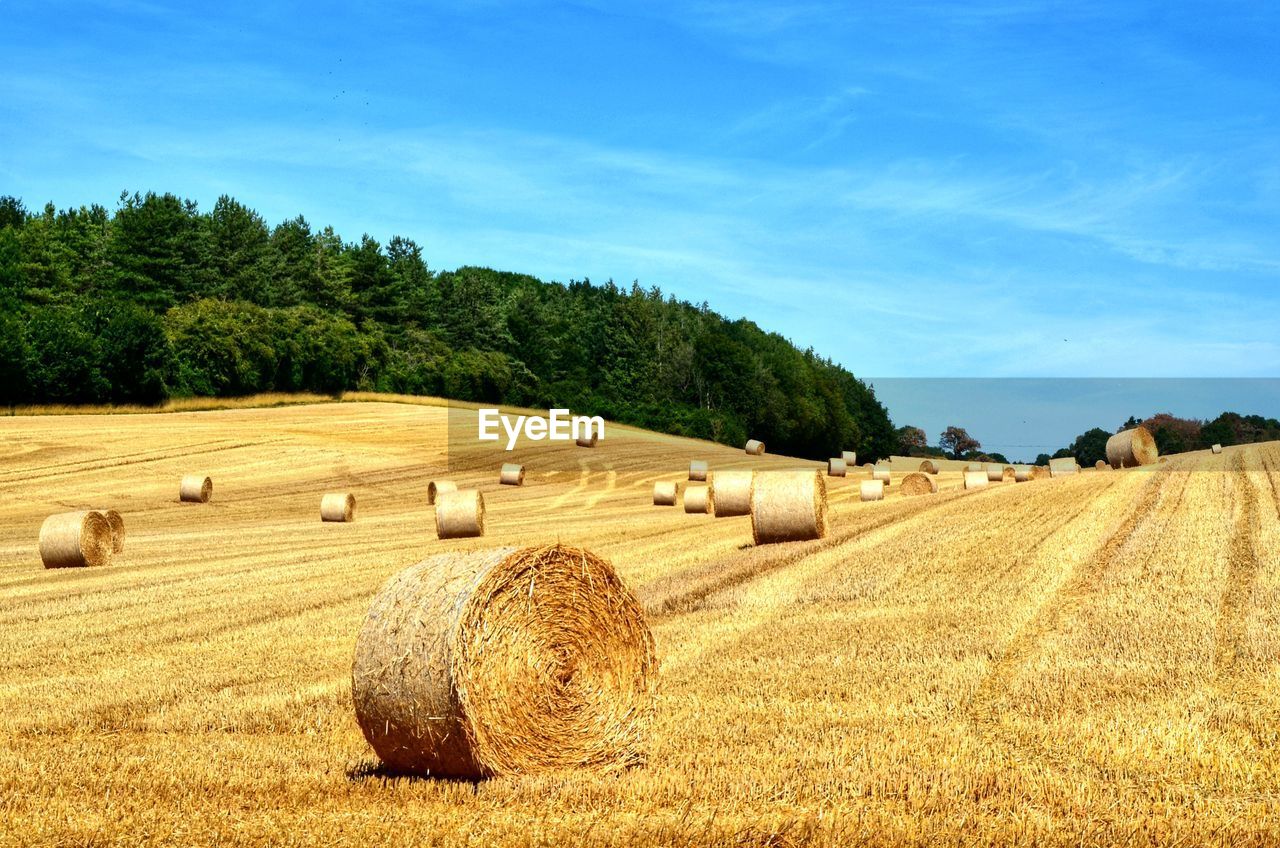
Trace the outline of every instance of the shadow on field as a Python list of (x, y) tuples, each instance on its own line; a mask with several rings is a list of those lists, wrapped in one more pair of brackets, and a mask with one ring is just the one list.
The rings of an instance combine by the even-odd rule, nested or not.
[(479, 786), (485, 782), (485, 778), (470, 778), (434, 775), (425, 775), (395, 770), (378, 761), (367, 760), (348, 766), (346, 773), (348, 780), (355, 783), (373, 780), (386, 782), (403, 780), (415, 782), (419, 781), (444, 784), (468, 784), (478, 790)]

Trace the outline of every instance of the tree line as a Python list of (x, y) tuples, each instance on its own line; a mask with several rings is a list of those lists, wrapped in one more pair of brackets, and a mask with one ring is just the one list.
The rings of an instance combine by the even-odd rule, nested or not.
[(539, 407), (558, 406), (648, 428), (738, 445), (752, 436), (787, 454), (821, 459), (851, 448), (871, 459), (890, 454), (896, 446), (895, 430), (873, 389), (846, 369), (746, 320), (735, 320), (637, 284), (547, 283), (528, 275), (475, 267), (439, 272), (429, 268), (421, 247), (410, 238), (344, 240), (332, 227), (315, 228), (301, 215), (270, 227), (258, 212), (224, 195), (205, 213), (192, 200), (152, 192), (121, 195), (113, 211), (99, 205), (29, 211), (18, 198), (0, 197), (0, 404), (156, 404), (180, 396), (232, 396), (271, 391), (334, 393), (356, 390), (435, 395), (461, 400)]

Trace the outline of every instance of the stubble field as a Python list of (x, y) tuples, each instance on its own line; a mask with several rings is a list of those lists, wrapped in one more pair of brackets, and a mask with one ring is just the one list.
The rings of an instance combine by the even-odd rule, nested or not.
[[(79, 415), (0, 418), (0, 844), (524, 845), (785, 844), (1275, 844), (1280, 841), (1280, 448), (1273, 444), (1173, 457), (1163, 465), (963, 491), (949, 470), (938, 494), (859, 504), (856, 475), (830, 482), (832, 528), (826, 540), (752, 548), (749, 518), (716, 519), (649, 505), (654, 480), (683, 480), (689, 459), (708, 459), (713, 467), (789, 468), (812, 464), (611, 426), (598, 449), (523, 444), (513, 455), (529, 469), (525, 488), (497, 486), (503, 451), (454, 451), (446, 473), (444, 406), (367, 402), (149, 415)], [(558, 541), (587, 547), (610, 560), (647, 608), (662, 667), (647, 765), (613, 776), (572, 773), (470, 783), (386, 776), (362, 738), (349, 703), (353, 640), (372, 596), (390, 575), (436, 551)], [(35, 548), (41, 520), (52, 511), (110, 505), (126, 515), (127, 550), (106, 568), (44, 571)], [(485, 539), (437, 542), (426, 497), (427, 481), (446, 476), (484, 491), (490, 515)], [(321, 524), (317, 507), (324, 491), (352, 491), (358, 503), (354, 524)], [(188, 471), (212, 476), (215, 496), (207, 506), (177, 503), (177, 479)]]

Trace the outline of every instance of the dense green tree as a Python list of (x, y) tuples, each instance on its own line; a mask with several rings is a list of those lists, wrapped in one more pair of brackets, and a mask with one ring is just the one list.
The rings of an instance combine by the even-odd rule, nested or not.
[(1112, 434), (1100, 428), (1093, 428), (1078, 436), (1074, 441), (1070, 449), (1070, 453), (1081, 467), (1091, 467), (1099, 460), (1106, 460), (1106, 443)]

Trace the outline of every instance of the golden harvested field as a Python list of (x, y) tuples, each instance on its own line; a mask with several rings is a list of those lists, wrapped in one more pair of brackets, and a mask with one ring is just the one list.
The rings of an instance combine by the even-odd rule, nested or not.
[[(751, 548), (750, 518), (715, 519), (649, 505), (655, 479), (682, 480), (692, 457), (723, 467), (785, 468), (803, 463), (611, 426), (599, 448), (524, 446), (513, 455), (529, 469), (524, 489), (497, 486), (502, 450), (451, 457), (450, 478), (482, 488), (489, 504), (487, 538), (439, 543), (425, 499), (428, 480), (444, 476), (446, 411), (439, 406), (368, 402), (146, 415), (68, 415), (0, 420), (0, 844), (518, 845), (791, 844), (1276, 845), (1280, 840), (1280, 452), (1275, 444), (1174, 457), (1165, 465), (961, 491), (958, 472), (944, 472), (939, 494), (860, 504), (856, 489), (866, 470), (830, 483), (832, 531), (825, 540)], [(386, 777), (353, 721), (349, 677), (355, 636), (372, 595), (392, 573), (438, 550), (559, 541), (588, 547), (612, 561), (648, 609), (663, 668), (647, 765), (612, 777), (578, 773), (468, 783)], [(80, 506), (113, 506), (125, 514), (128, 548), (107, 568), (44, 571), (35, 544), (46, 514)], [(354, 524), (321, 524), (318, 504), (324, 491), (351, 491), (358, 501)], [(214, 478), (211, 504), (178, 504), (178, 479), (189, 471)]]

